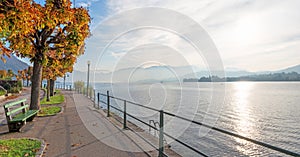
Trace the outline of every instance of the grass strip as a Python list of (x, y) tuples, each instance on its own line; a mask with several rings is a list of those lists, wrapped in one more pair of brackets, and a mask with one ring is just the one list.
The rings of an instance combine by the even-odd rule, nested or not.
[(64, 103), (64, 95), (60, 93), (59, 89), (54, 96), (50, 97), (50, 101), (46, 101), (46, 97), (44, 97), (40, 103), (42, 105), (58, 104), (62, 103), (63, 101)]
[(9, 139), (7, 140), (0, 140), (0, 157), (25, 157), (23, 156), (30, 157), (34, 157), (37, 151), (39, 151), (39, 150), (41, 146), (41, 141), (32, 139)]
[(38, 116), (51, 116), (56, 114), (60, 112), (61, 111), (61, 107), (55, 106), (48, 106), (46, 107), (41, 107), (40, 111), (38, 112)]

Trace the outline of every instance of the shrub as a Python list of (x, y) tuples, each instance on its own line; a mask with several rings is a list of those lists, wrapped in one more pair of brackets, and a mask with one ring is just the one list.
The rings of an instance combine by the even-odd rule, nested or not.
[(0, 96), (7, 94), (6, 93), (6, 91), (2, 90), (0, 90)]
[(84, 82), (82, 81), (78, 81), (74, 82), (74, 87), (77, 92), (79, 89), (83, 90), (84, 86)]
[(11, 87), (11, 85), (7, 83), (3, 85), (3, 88), (8, 91), (10, 91)]
[(7, 92), (8, 93), (17, 93), (22, 90), (22, 81), (8, 80), (9, 81), (3, 80), (0, 81), (0, 85), (2, 85), (2, 86)]
[(22, 87), (22, 81), (20, 79), (17, 83), (17, 87)]
[(20, 92), (22, 88), (20, 87), (13, 87), (11, 88), (9, 88), (11, 89), (7, 91), (10, 93), (19, 93)]

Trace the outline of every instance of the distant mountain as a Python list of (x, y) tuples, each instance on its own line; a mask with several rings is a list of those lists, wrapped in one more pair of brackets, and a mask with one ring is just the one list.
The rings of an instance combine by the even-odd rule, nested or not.
[[(235, 77), (244, 76), (256, 74), (257, 73), (251, 72), (250, 72), (242, 70), (234, 71), (236, 70), (225, 70), (225, 76), (228, 77)], [(203, 76), (208, 76), (213, 75), (208, 71), (199, 71), (197, 72), (188, 74), (183, 76), (183, 78), (195, 78), (195, 77), (199, 78)], [(214, 72), (217, 73), (223, 73), (223, 72), (219, 71), (220, 72)]]
[[(300, 74), (300, 64), (295, 66), (294, 66), (279, 70), (271, 71), (266, 71), (250, 72), (245, 70), (234, 68), (227, 68), (225, 69), (225, 73), (226, 77), (236, 77), (247, 76), (254, 75), (269, 74), (280, 73), (284, 72), (287, 73), (296, 72)], [(205, 76), (207, 76), (212, 75), (208, 72), (210, 71), (200, 71), (193, 74), (188, 74), (183, 77), (186, 78), (192, 78), (194, 77), (189, 77), (193, 75), (198, 77), (199, 78)]]
[[(117, 70), (113, 72), (109, 72), (107, 73), (90, 71), (90, 82), (130, 82), (149, 83), (164, 82), (169, 82), (181, 80), (185, 78), (200, 78), (204, 76), (207, 77), (211, 75), (209, 71), (199, 68), (191, 66), (182, 66), (178, 67), (166, 66), (151, 66), (153, 67), (141, 68), (143, 67), (133, 68), (128, 68)], [(299, 65), (276, 71), (267, 71), (251, 72), (240, 69), (234, 68), (229, 68), (225, 69), (225, 77), (236, 77), (256, 75), (275, 73), (280, 73), (284, 72), (287, 73), (295, 71), (295, 72), (300, 73), (300, 65)], [(87, 73), (85, 72), (75, 70), (67, 79), (74, 81), (83, 80), (81, 81), (86, 81), (87, 77)], [(217, 73), (219, 72), (214, 72)]]
[(16, 57), (14, 55), (10, 55), (12, 56), (10, 57), (5, 56), (6, 62), (4, 63), (1, 59), (0, 62), (0, 70), (7, 70), (11, 69), (16, 75), (18, 72), (18, 70), (22, 70), (28, 68), (29, 65), (26, 63), (20, 60)]
[[(93, 82), (144, 82), (161, 82), (159, 81), (167, 82), (179, 80), (182, 80), (184, 75), (194, 72), (193, 67), (184, 66), (182, 67), (160, 66), (151, 66), (153, 67), (141, 68), (143, 67), (133, 68), (128, 68), (117, 70), (113, 72), (104, 73), (102, 72), (94, 72), (92, 69), (90, 72), (90, 80)], [(72, 74), (70, 74), (69, 79), (72, 79), (72, 81), (80, 81), (78, 80), (86, 81), (87, 77), (87, 73), (86, 72), (74, 70)]]
[(278, 72), (283, 72), (287, 73), (292, 72), (296, 72), (300, 74), (300, 64), (295, 66), (289, 67), (281, 70), (275, 71)]

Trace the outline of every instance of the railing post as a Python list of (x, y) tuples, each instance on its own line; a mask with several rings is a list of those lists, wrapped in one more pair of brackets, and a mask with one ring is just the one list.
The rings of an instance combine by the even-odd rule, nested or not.
[(94, 94), (93, 92), (93, 98), (94, 108), (96, 108), (96, 96), (95, 89), (93, 89)]
[(97, 95), (98, 103), (98, 109), (100, 109), (100, 93), (98, 91)]
[(93, 93), (94, 91), (94, 104), (96, 104), (96, 93), (94, 88)]
[(107, 117), (111, 116), (110, 115), (110, 102), (109, 91), (107, 91)]
[(89, 89), (86, 89), (86, 95), (88, 98), (89, 94), (88, 96)]
[(160, 125), (159, 134), (159, 157), (163, 157), (164, 151), (164, 145), (163, 141), (164, 133), (163, 134), (164, 130), (163, 128), (164, 126), (164, 117), (163, 113), (164, 114), (163, 110), (158, 111), (160, 112), (160, 120), (159, 127)]
[(126, 106), (126, 100), (124, 100), (124, 114), (123, 121), (124, 119), (123, 125), (123, 129), (126, 129), (127, 127), (127, 123), (126, 125), (127, 119)]

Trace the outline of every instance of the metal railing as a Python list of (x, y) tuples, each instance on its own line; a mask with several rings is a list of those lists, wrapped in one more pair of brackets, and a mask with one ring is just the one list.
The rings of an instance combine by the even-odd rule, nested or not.
[[(218, 132), (250, 142), (254, 144), (259, 145), (284, 154), (294, 156), (300, 156), (300, 154), (291, 151), (263, 142), (243, 136), (223, 129), (219, 128), (200, 122), (183, 117), (172, 113), (157, 109), (137, 103), (133, 102), (120, 98), (109, 95), (109, 91), (105, 94), (97, 92), (97, 101), (96, 100), (96, 94), (94, 94), (94, 98), (91, 100), (94, 100), (94, 108), (97, 102), (98, 110), (100, 107), (100, 103), (105, 104), (107, 107), (107, 117), (110, 117), (110, 108), (112, 108), (122, 113), (123, 113), (123, 129), (129, 129), (131, 130), (149, 144), (158, 151), (159, 157), (167, 156), (164, 151), (164, 136), (166, 136), (170, 138), (196, 153), (203, 156), (209, 156), (204, 153), (200, 151), (186, 143), (180, 140), (165, 132), (164, 131), (164, 115), (166, 115), (177, 118), (201, 126), (211, 129)], [(138, 121), (152, 129), (153, 129), (159, 133), (159, 149), (140, 135), (136, 133), (132, 129), (127, 126), (127, 116), (132, 118), (133, 119)], [(150, 121), (148, 125), (148, 123), (130, 114), (126, 111), (127, 105), (128, 104), (129, 104), (137, 106), (142, 107), (149, 110), (155, 111), (159, 113), (159, 128), (158, 128), (154, 125), (153, 127), (150, 123)], [(118, 100), (124, 102), (123, 110), (111, 105), (110, 100), (112, 99)], [(101, 100), (99, 96), (103, 96), (107, 98), (106, 102)]]
[(65, 86), (60, 84), (56, 84), (55, 87), (57, 89), (70, 90), (70, 91), (73, 90), (72, 85), (65, 85)]

